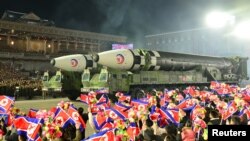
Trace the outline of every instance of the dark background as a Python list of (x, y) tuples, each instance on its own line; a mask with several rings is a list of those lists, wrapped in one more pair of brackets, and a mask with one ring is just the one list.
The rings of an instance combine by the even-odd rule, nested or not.
[(117, 35), (127, 36), (130, 41), (141, 41), (145, 35), (161, 33), (203, 27), (204, 25), (204, 18), (207, 13), (215, 9), (224, 10), (238, 15), (238, 17), (245, 15), (250, 15), (249, 8), (250, 0), (0, 0), (0, 14), (2, 15), (5, 10), (9, 10), (27, 13), (33, 12), (42, 18), (54, 21), (57, 27), (67, 28), (101, 33), (105, 33)]

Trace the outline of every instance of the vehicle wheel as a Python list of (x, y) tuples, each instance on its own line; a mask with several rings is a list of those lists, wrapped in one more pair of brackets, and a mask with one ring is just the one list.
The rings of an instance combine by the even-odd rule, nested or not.
[(54, 93), (52, 95), (53, 99), (54, 98), (58, 97), (56, 95), (58, 94)]
[(118, 100), (116, 96), (115, 97), (115, 93), (111, 93), (109, 94), (108, 95), (108, 96), (112, 103), (118, 102)]
[(70, 90), (63, 92), (67, 95), (68, 99), (73, 101), (77, 99), (80, 95), (80, 91), (74, 90)]
[(69, 94), (68, 99), (74, 101), (77, 99), (77, 96), (71, 95), (70, 96)]

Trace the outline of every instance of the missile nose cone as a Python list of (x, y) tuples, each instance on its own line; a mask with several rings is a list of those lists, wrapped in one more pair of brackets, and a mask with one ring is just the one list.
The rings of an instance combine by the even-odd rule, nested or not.
[(54, 67), (59, 68), (63, 70), (70, 71), (76, 71), (80, 72), (87, 68), (96, 68), (97, 66), (97, 65), (93, 60), (91, 55), (74, 54), (72, 55), (68, 55), (59, 57), (52, 59), (50, 63), (54, 66)]
[(52, 59), (50, 62), (51, 65), (55, 66), (55, 62), (56, 64), (55, 59)]
[(59, 57), (52, 59), (50, 63), (54, 66), (54, 67), (59, 68), (63, 70), (70, 71), (77, 71), (79, 72), (85, 69), (86, 67), (86, 59), (84, 55), (79, 54), (75, 54), (73, 55), (68, 55)]

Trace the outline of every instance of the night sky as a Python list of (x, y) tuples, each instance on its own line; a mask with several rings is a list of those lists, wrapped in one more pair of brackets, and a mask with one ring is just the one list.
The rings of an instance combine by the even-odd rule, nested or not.
[(33, 12), (42, 18), (54, 21), (57, 27), (61, 27), (86, 31), (126, 36), (132, 41), (141, 40), (145, 35), (162, 33), (202, 27), (204, 26), (204, 18), (207, 13), (215, 9), (224, 10), (235, 14), (244, 13), (248, 13), (250, 16), (249, 9), (250, 0), (0, 0), (0, 14), (2, 15), (5, 10), (9, 10), (28, 13), (29, 12)]

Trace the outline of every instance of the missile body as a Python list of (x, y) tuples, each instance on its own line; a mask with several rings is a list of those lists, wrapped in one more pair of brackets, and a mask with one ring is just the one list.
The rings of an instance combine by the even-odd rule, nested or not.
[(147, 70), (156, 70), (175, 71), (183, 71), (192, 70), (198, 66), (213, 67), (220, 69), (227, 69), (231, 67), (233, 65), (230, 59), (221, 57), (202, 56), (196, 55), (187, 54), (173, 53), (169, 52), (151, 51), (146, 52), (149, 59), (148, 59), (150, 66)]
[(91, 55), (73, 54), (75, 55), (69, 55), (56, 58), (52, 59), (51, 62), (52, 65), (57, 68), (68, 71), (75, 71), (80, 72), (87, 68), (91, 69), (92, 68), (96, 68), (97, 66), (97, 65), (93, 60)]
[(198, 66), (215, 67), (219, 69), (227, 69), (233, 66), (232, 62), (229, 59), (220, 57), (201, 56), (188, 54), (184, 54), (165, 52), (155, 51), (137, 50), (121, 49), (119, 50), (114, 50), (102, 52), (97, 54), (93, 56), (94, 61), (95, 61), (99, 64), (115, 69), (132, 71), (139, 70), (152, 71), (156, 70), (175, 71), (184, 71), (191, 70)]
[(164, 70), (167, 71), (185, 71), (192, 70), (199, 66), (211, 67), (215, 67), (219, 69), (223, 69), (227, 70), (232, 68), (233, 64), (231, 60), (227, 58), (220, 57), (202, 56), (197, 55), (174, 53), (148, 50), (139, 50), (122, 49), (118, 50), (112, 50), (99, 53), (92, 56), (90, 55), (84, 55), (80, 54), (70, 55), (59, 57), (51, 60), (51, 64), (58, 68), (69, 71), (82, 71), (88, 68), (96, 68), (98, 64), (111, 68), (120, 70), (133, 71), (141, 70), (148, 71)]
[(136, 50), (120, 49), (119, 50), (115, 50), (107, 51), (96, 54), (93, 56), (93, 60), (99, 64), (112, 68), (122, 70), (138, 70), (145, 66), (145, 56), (141, 54), (140, 53), (140, 52)]

